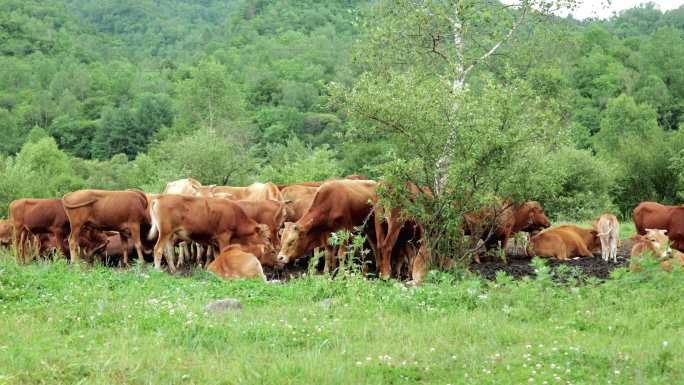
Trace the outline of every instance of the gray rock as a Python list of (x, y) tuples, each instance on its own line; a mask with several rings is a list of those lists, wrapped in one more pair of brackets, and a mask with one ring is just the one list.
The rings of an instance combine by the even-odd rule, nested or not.
[(227, 298), (225, 299), (219, 300), (210, 304), (206, 306), (205, 310), (212, 313), (221, 313), (233, 311), (242, 311), (243, 305), (237, 299), (231, 298)]
[(319, 302), (319, 305), (326, 309), (328, 309), (338, 301), (336, 301), (330, 298), (328, 298)]

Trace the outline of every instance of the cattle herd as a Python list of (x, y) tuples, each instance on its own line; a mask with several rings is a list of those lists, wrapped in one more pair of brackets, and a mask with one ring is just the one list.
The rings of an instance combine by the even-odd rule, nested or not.
[[(56, 253), (70, 258), (71, 262), (100, 258), (110, 263), (115, 260), (127, 267), (133, 254), (144, 263), (148, 257), (159, 270), (165, 266), (172, 274), (181, 266), (193, 264), (207, 269), (224, 278), (265, 278), (263, 267), (278, 268), (311, 254), (314, 249), (325, 249), (324, 272), (333, 272), (348, 253), (345, 244), (330, 245), (329, 238), (332, 233), (342, 230), (362, 229), (366, 236), (366, 245), (375, 256), (364, 263), (364, 271), (385, 278), (392, 277), (420, 282), (431, 255), (423, 239), (424, 229), (416, 220), (401, 214), (398, 209), (387, 209), (379, 204), (376, 190), (381, 183), (358, 176), (349, 176), (343, 179), (282, 185), (255, 183), (247, 187), (205, 186), (191, 178), (169, 182), (162, 194), (150, 194), (137, 190), (116, 191), (79, 190), (54, 199), (18, 199), (9, 205), (9, 220), (0, 220), (0, 246), (15, 248), (18, 262), (27, 263), (38, 256)], [(475, 261), (480, 263), (480, 254), (503, 249), (517, 232), (527, 234), (525, 248), (529, 256), (543, 256), (561, 259), (592, 256), (599, 249), (604, 260), (616, 262), (619, 243), (619, 222), (613, 214), (604, 214), (592, 223), (592, 228), (565, 225), (552, 228), (541, 205), (534, 201), (517, 203), (505, 199), (490, 207), (464, 215), (462, 230), (476, 250)], [(684, 260), (680, 252), (684, 250), (684, 206), (666, 206), (651, 202), (643, 202), (634, 209), (633, 218), (637, 232), (633, 237), (632, 256), (649, 254), (662, 259)], [(412, 200), (421, 194), (431, 199), (430, 190), (406, 183)]]

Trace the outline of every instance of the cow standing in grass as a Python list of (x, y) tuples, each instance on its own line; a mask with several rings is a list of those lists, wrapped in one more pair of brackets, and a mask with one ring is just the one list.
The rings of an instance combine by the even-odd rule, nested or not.
[[(326, 240), (334, 232), (342, 230), (352, 231), (356, 226), (364, 226), (364, 230), (371, 230), (373, 221), (372, 214), (372, 202), (375, 198), (375, 190), (377, 186), (377, 182), (369, 180), (332, 180), (324, 183), (317, 189), (312, 204), (304, 215), (295, 223), (289, 222), (285, 223), (281, 239), (282, 246), (278, 256), (279, 262), (286, 264), (290, 261), (301, 257), (313, 249), (322, 245), (326, 247), (325, 271), (333, 271), (335, 264), (332, 249)], [(343, 257), (345, 253), (345, 246), (340, 246), (339, 255)]]
[[(140, 261), (144, 262), (144, 258), (141, 239), (141, 228), (146, 228), (149, 224), (148, 202), (145, 193), (136, 190), (118, 191), (92, 190), (81, 190), (64, 195), (62, 201), (63, 205), (70, 223), (71, 231), (69, 238), (69, 246), (71, 254), (71, 261), (76, 263), (79, 259), (79, 235), (88, 227), (101, 231), (115, 231), (119, 233), (122, 245), (128, 244), (128, 238), (132, 238)], [(128, 266), (129, 262), (127, 249), (124, 247), (124, 264)]]
[(615, 264), (617, 261), (617, 255), (619, 244), (619, 222), (616, 216), (612, 214), (607, 213), (602, 215), (596, 220), (592, 222), (592, 227), (597, 231), (601, 244), (601, 249), (602, 259), (605, 261), (612, 260)]
[(162, 195), (151, 200), (151, 227), (149, 238), (158, 237), (154, 250), (154, 258), (155, 268), (160, 269), (162, 256), (166, 256), (167, 263), (171, 272), (175, 272), (175, 264), (172, 251), (174, 240), (179, 239), (189, 242), (193, 241), (216, 247), (221, 250), (232, 244), (241, 244), (244, 250), (257, 256), (263, 264), (272, 266), (276, 265), (275, 254), (269, 228), (265, 225), (261, 225), (248, 217), (238, 204), (227, 199), (215, 198), (205, 198), (176, 195)]

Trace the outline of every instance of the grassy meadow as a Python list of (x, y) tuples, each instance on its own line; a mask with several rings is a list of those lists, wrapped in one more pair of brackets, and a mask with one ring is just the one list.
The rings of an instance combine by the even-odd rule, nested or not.
[[(353, 275), (331, 280), (325, 276), (310, 276), (288, 282), (268, 284), (252, 281), (226, 282), (200, 270), (189, 277), (171, 276), (140, 265), (125, 272), (103, 267), (72, 266), (62, 261), (18, 265), (7, 251), (0, 258), (0, 384), (668, 384), (684, 383), (684, 289), (682, 272), (664, 273), (655, 268), (636, 274), (619, 269), (604, 284), (591, 279), (563, 285), (554, 283), (545, 266), (537, 261), (538, 278), (515, 281), (502, 275), (494, 282), (443, 273), (433, 274), (420, 288), (408, 288), (395, 281), (366, 280)], [(205, 305), (228, 296), (239, 299), (245, 307), (239, 313), (205, 313)]]

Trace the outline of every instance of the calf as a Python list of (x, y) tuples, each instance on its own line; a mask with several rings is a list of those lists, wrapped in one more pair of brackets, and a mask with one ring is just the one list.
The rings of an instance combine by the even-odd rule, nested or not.
[(0, 221), (0, 247), (9, 247), (12, 242), (13, 230), (13, 226), (10, 220), (4, 219)]
[(619, 223), (617, 218), (615, 215), (606, 213), (600, 216), (598, 220), (592, 221), (592, 227), (597, 231), (601, 244), (601, 252), (603, 260), (607, 262), (610, 258), (615, 264), (617, 261), (617, 253), (619, 245)]
[(230, 279), (260, 279), (266, 282), (266, 277), (263, 271), (261, 264), (255, 255), (246, 252), (238, 245), (231, 245), (222, 250), (218, 257), (208, 265), (208, 269), (221, 278)]
[(666, 234), (666, 230), (650, 229), (646, 229), (646, 234), (642, 235), (638, 234), (629, 238), (635, 242), (630, 252), (630, 257), (642, 256), (646, 254), (649, 254), (657, 258), (663, 258), (667, 257), (669, 251), (668, 238)]

